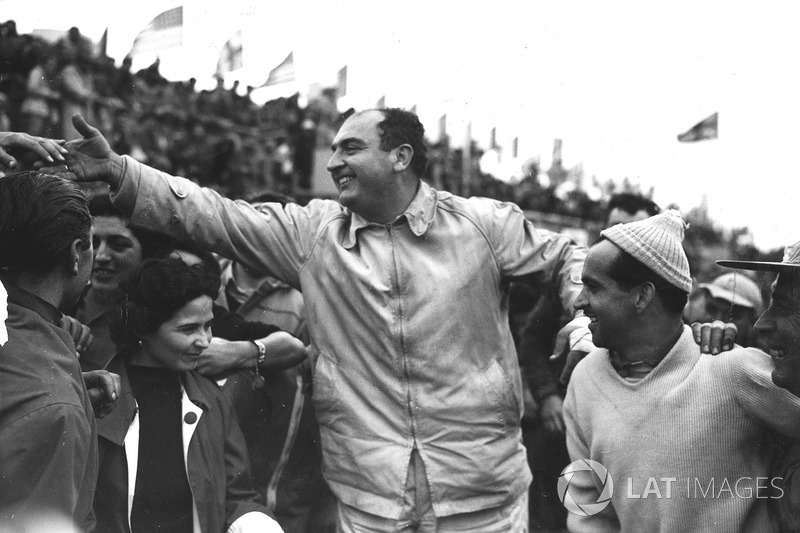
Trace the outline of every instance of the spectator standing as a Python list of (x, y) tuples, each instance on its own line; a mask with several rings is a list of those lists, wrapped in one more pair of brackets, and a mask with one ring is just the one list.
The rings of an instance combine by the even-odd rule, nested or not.
[[(568, 447), (572, 461), (588, 459), (602, 464), (625, 490), (614, 491), (610, 505), (586, 516), (570, 513), (567, 521), (570, 531), (776, 531), (776, 526), (769, 516), (766, 492), (772, 448), (766, 444), (771, 429), (796, 440), (800, 435), (800, 398), (774, 384), (770, 378), (773, 366), (768, 356), (759, 350), (737, 347), (726, 357), (704, 357), (681, 317), (691, 286), (688, 260), (682, 247), (684, 224), (677, 212), (671, 211), (641, 221), (614, 226), (601, 232), (601, 240), (591, 248), (583, 270), (584, 288), (575, 305), (589, 316), (595, 348), (574, 370), (564, 406)], [(575, 503), (598, 503), (603, 487), (589, 476), (576, 475), (571, 478), (569, 492)], [(673, 491), (665, 485), (674, 478)], [(660, 498), (647, 490), (660, 492)]]
[[(328, 168), (339, 191), (339, 201), (312, 201), (308, 206), (263, 204), (257, 210), (246, 203), (227, 200), (184, 179), (168, 176), (112, 152), (100, 132), (75, 117), (85, 140), (69, 144), (69, 172), (81, 181), (106, 180), (111, 184), (114, 202), (149, 227), (163, 228), (179, 238), (191, 239), (252, 269), (269, 273), (304, 292), (313, 348), (320, 353), (315, 366), (314, 403), (321, 428), (325, 477), (339, 501), (339, 529), (388, 531), (408, 522), (415, 531), (455, 528), (462, 524), (485, 531), (489, 526), (510, 532), (527, 530), (527, 487), (531, 478), (521, 440), (521, 381), (507, 314), (507, 284), (514, 279), (537, 283), (554, 280), (563, 306), (570, 308), (580, 289), (579, 273), (585, 252), (565, 237), (539, 233), (516, 206), (479, 198), (465, 199), (433, 190), (421, 180), (427, 162), (424, 130), (416, 115), (396, 108), (361, 112), (350, 117), (335, 136)], [(585, 329), (586, 319), (577, 316), (572, 327)]]
[(88, 281), (92, 262), (91, 222), (86, 198), (76, 185), (61, 178), (37, 172), (24, 172), (0, 178), (0, 279), (8, 294), (7, 318), (3, 321), (9, 338), (0, 348), (0, 514), (0, 527), (25, 528), (25, 522), (50, 513), (87, 532), (95, 526), (91, 504), (97, 476), (97, 431), (89, 395), (84, 385), (72, 337), (59, 324), (62, 310), (75, 302)]

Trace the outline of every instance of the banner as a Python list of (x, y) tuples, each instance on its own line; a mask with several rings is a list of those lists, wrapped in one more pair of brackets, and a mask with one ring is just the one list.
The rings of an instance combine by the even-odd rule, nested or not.
[(271, 70), (266, 81), (261, 87), (281, 84), (295, 81), (295, 76), (293, 56), (293, 52), (290, 52), (284, 61), (283, 61), (276, 67)]
[(219, 74), (232, 71), (243, 68), (243, 54), (242, 31), (238, 30), (225, 44), (222, 49), (218, 60), (216, 72)]
[(183, 14), (183, 7), (180, 6), (163, 12), (156, 17), (138, 34), (128, 55), (134, 56), (138, 54), (158, 52), (166, 49), (178, 47), (182, 46)]
[(688, 130), (677, 137), (679, 142), (694, 142), (718, 138), (718, 113), (715, 113), (698, 123)]

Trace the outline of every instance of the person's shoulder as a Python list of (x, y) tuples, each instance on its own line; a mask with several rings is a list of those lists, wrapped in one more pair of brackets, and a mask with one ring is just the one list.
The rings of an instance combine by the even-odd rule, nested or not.
[(510, 223), (521, 223), (526, 218), (520, 207), (511, 202), (506, 202), (490, 198), (473, 196), (468, 198), (458, 196), (448, 192), (437, 191), (438, 212), (445, 212), (461, 217), (470, 221), (475, 225), (486, 230), (493, 228), (501, 231)]

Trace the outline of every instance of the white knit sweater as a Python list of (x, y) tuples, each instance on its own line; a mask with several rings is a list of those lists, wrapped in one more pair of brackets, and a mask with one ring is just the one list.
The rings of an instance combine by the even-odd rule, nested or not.
[[(676, 344), (656, 368), (642, 380), (634, 383), (623, 380), (610, 364), (607, 349), (595, 349), (574, 369), (564, 406), (567, 429), (567, 443), (572, 461), (589, 458), (606, 466), (615, 484), (611, 505), (595, 516), (584, 517), (569, 513), (568, 526), (571, 532), (621, 531), (628, 532), (700, 532), (773, 531), (777, 528), (768, 515), (766, 494), (772, 450), (766, 439), (769, 428), (800, 440), (800, 399), (771, 383), (772, 360), (760, 350), (740, 348), (717, 356), (701, 355), (688, 326)], [(572, 479), (569, 494), (579, 503), (596, 503), (602, 486), (583, 471)]]

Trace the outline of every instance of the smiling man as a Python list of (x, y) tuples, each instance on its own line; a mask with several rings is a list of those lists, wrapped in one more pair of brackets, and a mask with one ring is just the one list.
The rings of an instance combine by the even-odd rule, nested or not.
[(339, 191), (339, 201), (313, 200), (307, 206), (234, 202), (181, 178), (167, 175), (111, 151), (102, 135), (77, 116), (74, 123), (85, 139), (67, 144), (70, 175), (82, 181), (103, 180), (111, 184), (113, 202), (132, 216), (132, 222), (192, 241), (301, 290), (305, 298), (311, 342), (319, 356), (314, 367), (313, 400), (320, 427), (325, 478), (340, 502), (339, 526), (342, 531), (508, 531), (527, 531), (527, 488), (531, 478), (521, 437), (521, 384), (516, 353), (508, 324), (508, 284), (513, 280), (536, 283), (551, 282), (565, 307), (570, 309), (581, 288), (580, 272), (586, 252), (566, 237), (537, 231), (517, 206), (480, 198), (465, 199), (434, 189), (420, 180), (428, 160), (423, 127), (416, 115), (398, 108), (362, 111), (348, 118), (334, 139), (328, 167)]
[[(775, 384), (788, 390), (796, 396), (800, 396), (800, 242), (787, 246), (781, 262), (768, 262), (727, 260), (717, 261), (722, 266), (745, 270), (774, 272), (778, 275), (773, 285), (772, 296), (769, 307), (757, 320), (754, 328), (764, 341), (775, 366), (771, 376)], [(778, 501), (777, 513), (783, 531), (797, 531), (800, 527), (800, 442), (779, 438), (779, 452), (773, 465), (773, 474), (781, 478), (780, 489), (786, 495)]]
[[(760, 350), (737, 347), (726, 357), (702, 356), (689, 327), (682, 324), (681, 314), (691, 287), (688, 262), (681, 245), (685, 225), (676, 211), (670, 211), (642, 221), (614, 226), (601, 232), (601, 240), (590, 249), (583, 271), (584, 288), (574, 305), (591, 318), (590, 327), (597, 348), (578, 364), (571, 378), (565, 402), (568, 447), (572, 461), (589, 458), (605, 466), (615, 482), (611, 504), (596, 515), (584, 516), (569, 514), (568, 527), (573, 532), (614, 531), (778, 531), (767, 509), (768, 490), (778, 482), (768, 476), (773, 449), (768, 443), (769, 429), (796, 439), (800, 433), (800, 399), (771, 382), (772, 360)], [(574, 476), (569, 491), (577, 504), (595, 504), (604, 488), (587, 477)]]

